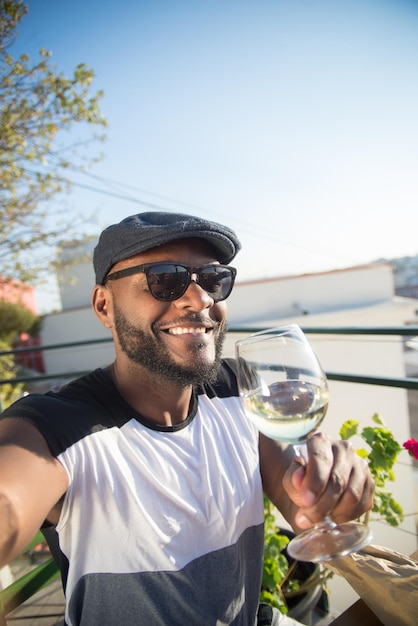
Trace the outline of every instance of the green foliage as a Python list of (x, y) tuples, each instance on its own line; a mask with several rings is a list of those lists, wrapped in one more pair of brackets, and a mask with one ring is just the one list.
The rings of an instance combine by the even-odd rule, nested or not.
[(386, 482), (395, 480), (393, 467), (402, 448), (385, 424), (380, 415), (376, 413), (371, 417), (376, 426), (367, 426), (359, 432), (359, 422), (355, 420), (348, 420), (344, 422), (340, 430), (340, 437), (345, 440), (357, 435), (367, 444), (368, 448), (360, 448), (355, 451), (367, 461), (376, 485), (374, 499), (373, 512), (378, 514), (392, 526), (398, 526), (403, 520), (403, 511), (401, 506), (386, 488)]
[[(0, 411), (8, 407), (22, 395), (24, 388), (24, 384), (22, 383), (12, 384), (6, 383), (0, 386)], [(4, 380), (13, 380), (18, 374), (18, 368), (16, 367), (13, 355), (7, 355), (0, 356), (0, 378)], [(5, 351), (10, 349), (10, 346), (5, 342), (0, 339), (0, 350)]]
[[(4, 277), (35, 282), (44, 266), (34, 264), (33, 252), (57, 246), (63, 238), (75, 238), (86, 217), (69, 217), (65, 209), (52, 211), (48, 203), (52, 198), (69, 189), (70, 184), (66, 172), (83, 169), (95, 162), (88, 150), (92, 142), (103, 139), (103, 135), (95, 134), (90, 128), (103, 128), (107, 124), (98, 107), (103, 92), (91, 93), (94, 72), (82, 63), (76, 66), (72, 75), (68, 77), (57, 71), (50, 61), (51, 53), (44, 49), (40, 50), (38, 59), (33, 64), (25, 53), (14, 59), (9, 51), (17, 35), (16, 27), (28, 10), (21, 0), (0, 0), (0, 219), (2, 226), (0, 234), (0, 248), (1, 272)], [(76, 130), (81, 133), (80, 137), (74, 135)]]
[[(36, 336), (40, 331), (42, 319), (20, 303), (14, 303), (0, 299), (0, 350), (4, 351), (9, 350), (17, 336), (24, 332), (28, 333), (29, 335)], [(2, 410), (11, 404), (21, 396), (26, 386), (22, 383), (11, 384), (6, 383), (0, 386), (0, 409)], [(17, 377), (20, 373), (13, 355), (8, 354), (0, 356), (0, 379), (5, 380), (11, 380)]]
[(289, 563), (282, 551), (286, 546), (289, 540), (286, 536), (278, 534), (277, 527), (274, 516), (272, 512), (272, 505), (264, 495), (264, 563), (262, 584), (262, 588), (259, 601), (267, 603), (278, 609), (283, 613), (287, 613), (287, 606), (282, 591), (282, 586), (289, 572)]
[(39, 333), (41, 325), (41, 318), (21, 304), (15, 303), (0, 299), (0, 340), (11, 346), (16, 337), (23, 332), (26, 332), (33, 337)]
[(260, 597), (260, 601), (271, 605), (284, 614), (288, 614), (288, 600), (293, 597), (302, 595), (318, 585), (325, 585), (326, 580), (331, 576), (331, 572), (320, 568), (311, 575), (308, 579), (300, 580), (297, 574), (297, 561), (293, 561), (291, 565), (283, 552), (289, 542), (289, 538), (285, 535), (280, 533), (280, 529), (277, 528), (277, 522), (273, 513), (274, 507), (265, 495), (264, 498), (264, 560), (262, 586)]

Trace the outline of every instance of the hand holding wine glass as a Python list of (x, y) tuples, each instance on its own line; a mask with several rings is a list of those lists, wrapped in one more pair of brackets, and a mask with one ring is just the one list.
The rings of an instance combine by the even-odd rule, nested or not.
[[(236, 348), (238, 384), (245, 413), (261, 432), (268, 437), (293, 444), (296, 454), (306, 456), (306, 443), (308, 436), (316, 430), (324, 418), (328, 407), (329, 393), (326, 377), (313, 350), (301, 329), (296, 324), (264, 331), (237, 342)], [(338, 525), (326, 517), (322, 522), (294, 538), (288, 545), (288, 553), (295, 559), (316, 562), (347, 554), (360, 549), (370, 542), (371, 534), (367, 526), (356, 522), (348, 522)]]

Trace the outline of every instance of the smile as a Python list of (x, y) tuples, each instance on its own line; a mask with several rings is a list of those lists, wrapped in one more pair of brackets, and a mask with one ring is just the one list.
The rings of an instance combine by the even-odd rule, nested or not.
[(204, 327), (175, 327), (171, 328), (166, 331), (168, 334), (177, 335), (189, 334), (193, 334), (197, 335), (204, 334), (208, 331), (208, 329)]

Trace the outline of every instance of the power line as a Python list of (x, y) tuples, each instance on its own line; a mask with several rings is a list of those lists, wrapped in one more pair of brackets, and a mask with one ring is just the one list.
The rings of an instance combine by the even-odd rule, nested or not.
[(160, 205), (153, 203), (147, 202), (134, 197), (127, 196), (126, 194), (122, 195), (118, 193), (107, 191), (88, 185), (81, 183), (72, 182), (71, 184), (76, 187), (78, 187), (106, 195), (112, 197), (128, 201), (145, 206), (156, 209), (168, 211), (169, 209)]
[[(313, 247), (304, 242), (278, 236), (270, 230), (262, 229), (259, 225), (240, 218), (230, 218), (239, 224), (242, 231), (253, 236), (258, 236), (276, 243), (281, 243), (291, 247), (297, 248), (307, 252), (312, 252), (333, 258), (335, 258), (335, 253), (328, 253), (324, 250), (324, 246), (319, 247), (315, 242)], [(179, 200), (127, 184), (122, 182), (104, 178), (87, 172), (83, 172), (84, 175), (99, 181), (107, 185), (115, 185), (119, 187), (125, 187), (129, 189), (171, 202), (184, 207), (191, 208), (197, 211), (225, 219), (225, 215), (211, 209), (204, 208), (197, 205)], [(155, 210), (172, 211), (172, 209), (166, 206), (152, 202), (146, 201), (130, 195), (108, 191), (81, 183), (71, 182), (75, 186), (106, 195), (144, 206)]]

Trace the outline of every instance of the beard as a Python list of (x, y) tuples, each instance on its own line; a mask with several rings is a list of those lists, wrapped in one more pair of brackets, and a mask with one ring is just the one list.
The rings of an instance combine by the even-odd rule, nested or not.
[[(155, 335), (147, 334), (142, 330), (128, 321), (118, 306), (114, 304), (114, 317), (115, 329), (121, 349), (132, 362), (145, 368), (150, 372), (183, 387), (199, 384), (210, 384), (216, 381), (220, 368), (222, 353), (222, 348), (226, 332), (226, 326), (224, 322), (220, 322), (214, 331), (215, 351), (214, 361), (210, 363), (203, 358), (190, 359), (190, 366), (179, 364), (170, 357), (165, 346), (157, 342)], [(194, 343), (191, 347), (191, 357), (199, 355), (207, 346), (202, 343)], [(199, 315), (193, 315), (178, 321), (199, 322)]]

